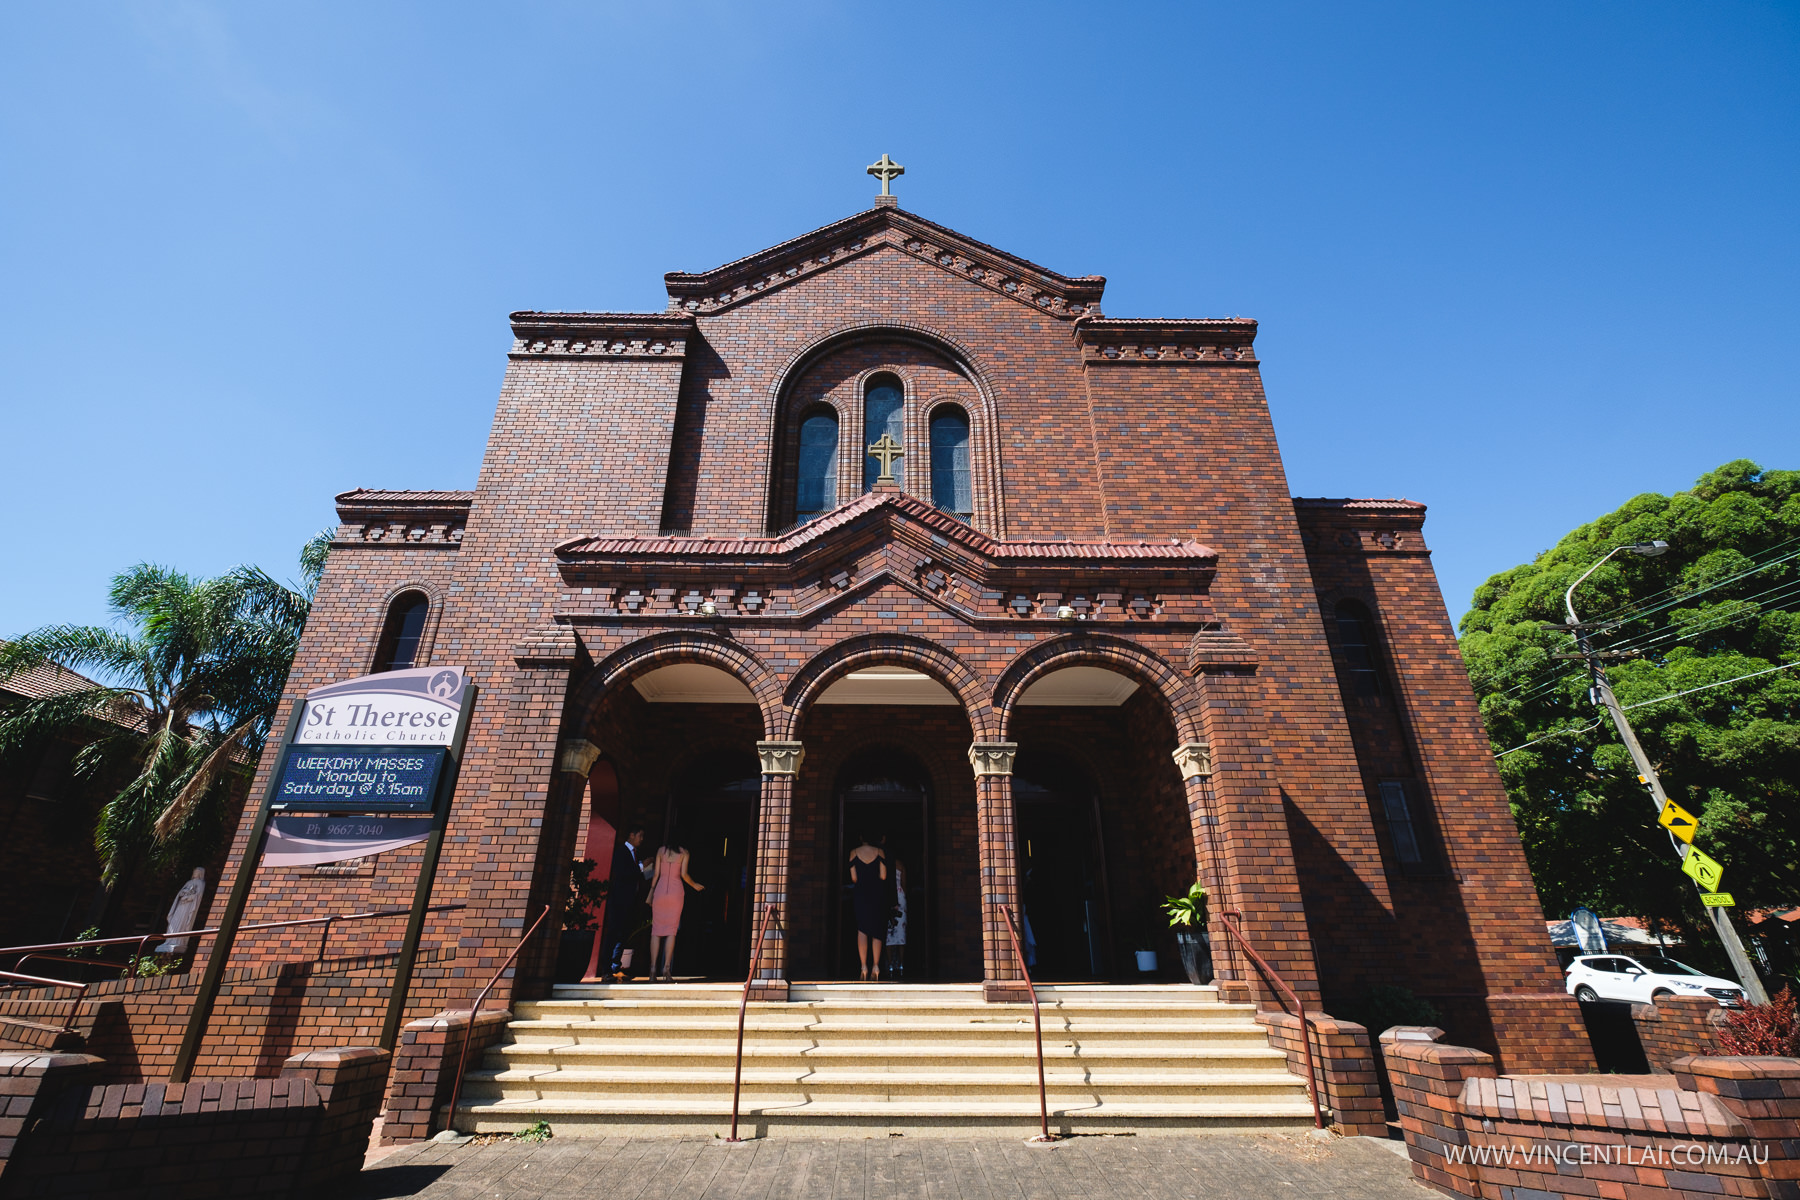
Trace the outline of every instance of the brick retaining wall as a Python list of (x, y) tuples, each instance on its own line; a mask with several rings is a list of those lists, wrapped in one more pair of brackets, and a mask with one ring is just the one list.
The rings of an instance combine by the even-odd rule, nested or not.
[(1792, 1197), (1800, 1194), (1800, 1060), (1687, 1056), (1674, 1062), (1674, 1080), (1667, 1076), (1577, 1075), (1499, 1076), (1492, 1056), (1475, 1049), (1441, 1044), (1441, 1029), (1397, 1026), (1379, 1039), (1416, 1178), (1450, 1196), (1532, 1198), (1562, 1195), (1651, 1197), (1701, 1194)]

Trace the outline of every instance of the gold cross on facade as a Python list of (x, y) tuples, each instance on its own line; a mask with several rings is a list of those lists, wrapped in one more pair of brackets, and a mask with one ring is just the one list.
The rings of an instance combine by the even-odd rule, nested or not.
[(885, 152), (878, 162), (869, 166), (866, 170), (868, 174), (875, 176), (882, 182), (881, 195), (890, 195), (889, 185), (891, 180), (904, 174), (905, 168), (891, 160)]
[(884, 432), (879, 440), (867, 447), (867, 454), (880, 462), (882, 470), (876, 485), (897, 483), (892, 471), (892, 462), (905, 456), (901, 445), (894, 441), (890, 434)]

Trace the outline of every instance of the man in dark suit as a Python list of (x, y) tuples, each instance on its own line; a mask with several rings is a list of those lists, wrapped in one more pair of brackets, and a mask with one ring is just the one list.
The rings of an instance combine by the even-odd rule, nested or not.
[(635, 827), (614, 844), (609, 885), (606, 899), (603, 933), (610, 973), (615, 981), (626, 978), (620, 962), (625, 941), (634, 927), (637, 911), (644, 889), (644, 879), (638, 853), (645, 836), (643, 827)]

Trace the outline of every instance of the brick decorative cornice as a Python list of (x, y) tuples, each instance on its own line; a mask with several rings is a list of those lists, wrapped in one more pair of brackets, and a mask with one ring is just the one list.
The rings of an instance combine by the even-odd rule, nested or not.
[(515, 340), (508, 356), (514, 359), (682, 359), (695, 328), (692, 318), (678, 313), (537, 312), (521, 311), (510, 315)]
[(1231, 673), (1248, 673), (1256, 671), (1260, 660), (1255, 650), (1238, 635), (1220, 626), (1216, 625), (1196, 631), (1190, 640), (1188, 656), (1189, 671), (1194, 674)]
[(706, 316), (743, 304), (818, 272), (887, 247), (1058, 318), (1071, 320), (1097, 313), (1106, 281), (1100, 276), (1068, 277), (893, 206), (868, 210), (763, 251), (702, 273), (672, 272), (665, 276), (671, 311)]
[(1198, 319), (1130, 319), (1098, 317), (1078, 320), (1072, 334), (1081, 347), (1084, 362), (1089, 365), (1178, 365), (1200, 363), (1211, 365), (1253, 365), (1257, 362), (1254, 346), (1258, 322), (1244, 318)]
[(471, 491), (441, 490), (408, 491), (358, 488), (338, 495), (335, 503), (341, 523), (333, 539), (333, 548), (352, 545), (397, 547), (428, 545), (454, 548), (460, 544), (475, 493)]
[(1430, 554), (1422, 535), (1426, 505), (1403, 499), (1355, 499), (1295, 498), (1293, 502), (1303, 541), (1310, 556), (1325, 553), (1356, 555), (1409, 554)]
[(888, 580), (972, 621), (1210, 621), (1205, 597), (1218, 562), (1214, 550), (1194, 541), (1112, 543), (998, 541), (919, 499), (899, 492), (870, 493), (781, 537), (726, 539), (671, 537), (589, 538), (565, 543), (556, 549), (563, 582), (570, 591), (560, 612), (569, 618), (619, 616), (656, 620), (745, 616), (761, 619), (800, 619), (848, 601)]

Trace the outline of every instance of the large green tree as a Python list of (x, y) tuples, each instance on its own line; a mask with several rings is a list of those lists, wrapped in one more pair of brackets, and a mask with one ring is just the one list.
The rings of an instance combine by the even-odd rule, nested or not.
[(1607, 665), (1613, 686), (1671, 798), (1701, 816), (1696, 845), (1725, 864), (1724, 886), (1744, 909), (1800, 903), (1800, 670), (1770, 670), (1800, 661), (1800, 471), (1769, 471), (1742, 460), (1726, 464), (1675, 495), (1644, 494), (1571, 533), (1532, 562), (1494, 576), (1478, 588), (1461, 626), (1461, 645), (1539, 891), (1552, 916), (1583, 903), (1607, 914), (1646, 915), (1691, 930), (1701, 924), (1698, 903), (1617, 734), (1590, 698), (1586, 666), (1555, 656), (1574, 651), (1571, 635), (1545, 625), (1564, 622), (1563, 592), (1580, 574), (1620, 544), (1665, 540), (1671, 548), (1659, 557), (1618, 554), (1580, 585), (1575, 605), (1584, 622), (1601, 622), (1593, 643), (1624, 656)]
[(223, 831), (221, 817), (228, 790), (227, 769), (234, 756), (255, 755), (268, 735), (324, 563), (328, 535), (322, 534), (302, 549), (300, 585), (285, 586), (257, 567), (240, 567), (214, 579), (199, 579), (159, 566), (140, 564), (114, 577), (109, 598), (115, 626), (47, 626), (0, 645), (0, 679), (57, 666), (98, 678), (8, 707), (0, 716), (0, 763), (22, 767), (60, 737), (83, 742), (71, 763), (74, 776), (111, 791), (99, 814), (94, 834), (107, 896), (140, 865), (185, 867), (210, 855)]

